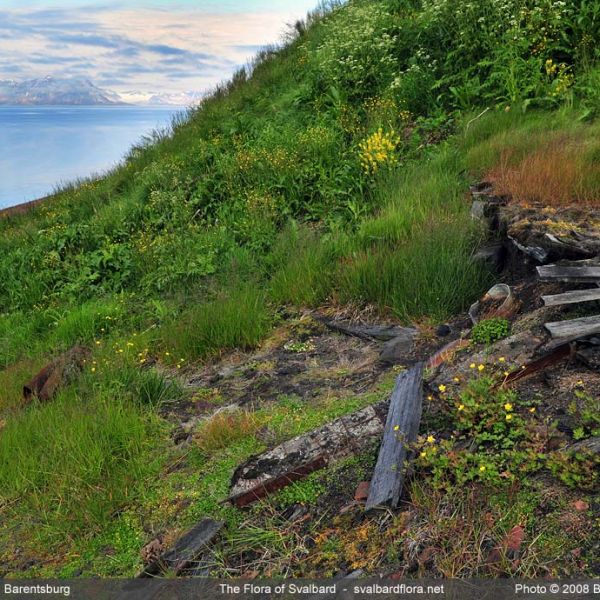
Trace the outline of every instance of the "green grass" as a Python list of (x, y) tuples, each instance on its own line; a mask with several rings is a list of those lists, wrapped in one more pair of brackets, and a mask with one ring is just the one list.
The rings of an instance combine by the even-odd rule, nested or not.
[(250, 349), (256, 346), (270, 329), (270, 314), (265, 295), (256, 288), (242, 287), (211, 301), (195, 305), (179, 316), (176, 321), (165, 326), (162, 332), (163, 345), (170, 350), (174, 357), (181, 357), (194, 360), (216, 355), (227, 350), (236, 348)]
[(62, 536), (97, 530), (109, 519), (115, 507), (129, 501), (136, 485), (155, 470), (160, 458), (153, 453), (160, 441), (161, 427), (153, 417), (119, 398), (109, 397), (84, 398), (73, 392), (66, 392), (49, 404), (32, 406), (20, 415), (9, 420), (0, 437), (0, 483), (5, 504), (1, 511), (6, 514), (29, 514), (35, 525), (28, 534), (43, 539), (48, 535), (53, 543), (60, 541)]

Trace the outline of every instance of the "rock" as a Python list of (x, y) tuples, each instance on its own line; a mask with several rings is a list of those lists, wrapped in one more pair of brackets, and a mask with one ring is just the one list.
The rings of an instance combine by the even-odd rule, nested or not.
[(472, 364), (489, 366), (489, 361), (495, 357), (503, 357), (508, 365), (526, 365), (532, 360), (538, 350), (544, 342), (543, 338), (537, 337), (527, 331), (511, 336), (500, 341), (475, 353), (468, 353), (451, 363), (447, 362), (442, 362), (438, 370), (429, 381), (431, 388), (437, 388), (440, 384), (447, 385), (456, 377), (465, 380), (472, 377), (473, 369), (469, 366)]
[(370, 481), (362, 481), (358, 486), (355, 492), (354, 499), (358, 502), (366, 502), (369, 494), (370, 485)]
[(416, 334), (415, 330), (406, 329), (402, 334), (383, 344), (379, 359), (382, 363), (391, 364), (396, 364), (403, 361), (406, 357), (406, 354), (410, 352), (414, 349), (414, 339)]
[(486, 215), (485, 216), (486, 208), (486, 203), (477, 199), (476, 201), (473, 201), (471, 209), (471, 217), (476, 220), (481, 220), (485, 219)]
[(439, 337), (445, 337), (449, 335), (452, 331), (450, 327), (446, 324), (441, 324), (436, 330), (436, 335)]
[(506, 248), (502, 242), (498, 242), (483, 247), (477, 251), (473, 257), (475, 261), (482, 262), (486, 264), (490, 268), (497, 272), (502, 271), (506, 260)]
[(573, 502), (573, 507), (576, 511), (580, 512), (584, 512), (588, 510), (589, 510), (589, 505), (587, 502), (580, 500), (576, 500), (578, 501)]

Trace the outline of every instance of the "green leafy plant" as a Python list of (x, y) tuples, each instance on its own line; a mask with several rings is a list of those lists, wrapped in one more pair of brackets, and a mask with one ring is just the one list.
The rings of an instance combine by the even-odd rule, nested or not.
[(510, 329), (510, 324), (506, 319), (498, 318), (494, 318), (490, 319), (485, 319), (477, 323), (473, 328), (471, 332), (471, 338), (474, 342), (488, 345), (505, 338), (509, 335)]

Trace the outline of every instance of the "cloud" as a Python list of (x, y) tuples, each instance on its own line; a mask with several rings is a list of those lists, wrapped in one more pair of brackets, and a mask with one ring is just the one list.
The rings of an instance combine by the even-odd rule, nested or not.
[[(0, 59), (10, 56), (10, 60), (0, 60), (0, 79), (19, 73), (26, 77), (85, 75), (101, 86), (112, 86), (118, 91), (133, 90), (164, 92), (191, 90), (204, 90), (229, 77), (238, 65), (246, 63), (257, 50), (280, 39), (285, 24), (304, 14), (318, 0), (280, 0), (284, 8), (266, 9), (265, 0), (180, 1), (168, 3), (108, 0), (104, 3), (86, 3), (82, 0), (62, 0), (63, 8), (44, 8), (42, 2), (3, 0), (9, 7), (3, 10), (0, 22)], [(203, 10), (197, 4), (205, 4)]]

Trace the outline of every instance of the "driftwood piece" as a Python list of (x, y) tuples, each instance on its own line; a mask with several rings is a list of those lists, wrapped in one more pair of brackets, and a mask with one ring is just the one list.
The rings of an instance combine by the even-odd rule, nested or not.
[(138, 578), (152, 577), (161, 573), (170, 572), (177, 575), (188, 569), (193, 569), (197, 560), (207, 549), (222, 527), (223, 522), (213, 520), (209, 518), (205, 518), (179, 539), (172, 548), (163, 554), (159, 558), (147, 565)]
[(588, 336), (600, 333), (600, 315), (549, 323), (545, 323), (545, 327), (554, 339), (558, 341), (562, 340), (564, 343)]
[(542, 281), (576, 282), (583, 283), (589, 282), (593, 283), (600, 280), (600, 266), (580, 266), (573, 263), (562, 265), (548, 265), (538, 266), (537, 270), (539, 277)]
[(549, 295), (541, 296), (546, 306), (556, 306), (586, 302), (595, 301), (600, 300), (600, 288), (592, 288), (594, 289), (571, 291), (554, 295)]
[(310, 432), (292, 439), (260, 455), (251, 458), (243, 465), (236, 470), (232, 478), (232, 486), (228, 501), (239, 507), (245, 506), (304, 477), (312, 472), (325, 467), (330, 461), (342, 458), (361, 451), (383, 433), (387, 401), (383, 401), (352, 414), (344, 416)]
[(47, 401), (53, 398), (61, 387), (68, 385), (81, 371), (85, 362), (91, 355), (90, 349), (80, 346), (75, 347), (59, 356), (45, 367), (29, 382), (23, 388), (23, 396), (26, 401), (30, 401), (34, 396), (43, 401)]
[(362, 339), (367, 340), (375, 339), (381, 341), (389, 341), (398, 338), (404, 338), (412, 340), (417, 334), (417, 330), (411, 328), (407, 328), (391, 325), (371, 325), (355, 324), (348, 322), (329, 319), (316, 315), (315, 319), (319, 321), (329, 328), (337, 332)]
[(393, 507), (397, 506), (401, 495), (406, 471), (405, 463), (412, 451), (411, 446), (415, 442), (420, 424), (422, 408), (423, 386), (423, 363), (419, 363), (410, 369), (400, 374), (390, 400), (390, 404), (383, 438), (378, 458), (370, 486), (370, 490), (366, 505), (366, 510), (388, 504)]

